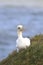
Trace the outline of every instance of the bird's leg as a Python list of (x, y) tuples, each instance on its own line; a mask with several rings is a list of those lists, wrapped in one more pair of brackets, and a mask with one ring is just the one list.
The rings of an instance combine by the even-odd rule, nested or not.
[(17, 47), (17, 52), (19, 52), (19, 49)]

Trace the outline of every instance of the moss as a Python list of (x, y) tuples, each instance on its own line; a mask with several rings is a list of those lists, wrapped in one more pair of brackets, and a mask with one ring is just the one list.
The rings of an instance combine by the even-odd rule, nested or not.
[(30, 47), (25, 50), (24, 48), (24, 50), (20, 50), (20, 52), (18, 54), (15, 50), (11, 55), (7, 56), (9, 57), (5, 59), (0, 62), (0, 65), (43, 65), (43, 35), (40, 35), (36, 36), (31, 39), (31, 43)]

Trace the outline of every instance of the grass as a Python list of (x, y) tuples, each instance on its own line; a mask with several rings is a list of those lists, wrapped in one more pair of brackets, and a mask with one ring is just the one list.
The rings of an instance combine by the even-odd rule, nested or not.
[(21, 52), (18, 53), (15, 51), (14, 50), (12, 54), (11, 54), (5, 59), (0, 62), (0, 65), (43, 65), (43, 35), (37, 35), (31, 39), (31, 43), (30, 47), (25, 50), (25, 49), (19, 51)]

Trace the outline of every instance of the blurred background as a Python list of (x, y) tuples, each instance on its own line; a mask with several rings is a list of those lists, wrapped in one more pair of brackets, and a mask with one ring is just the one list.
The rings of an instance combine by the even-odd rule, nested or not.
[(15, 47), (16, 43), (17, 35), (17, 29), (16, 28), (18, 24), (21, 24), (25, 26), (23, 27), (27, 30), (25, 32), (24, 30), (23, 36), (26, 37), (24, 36), (29, 37), (31, 37), (36, 35), (43, 34), (43, 0), (0, 0), (0, 60), (2, 60), (2, 59), (7, 57), (10, 53), (16, 49), (16, 45)]

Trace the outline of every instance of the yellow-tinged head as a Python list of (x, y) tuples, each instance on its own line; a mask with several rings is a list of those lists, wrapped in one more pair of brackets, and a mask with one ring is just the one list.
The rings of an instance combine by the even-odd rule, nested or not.
[(18, 25), (17, 28), (17, 30), (22, 32), (24, 30), (23, 25)]

